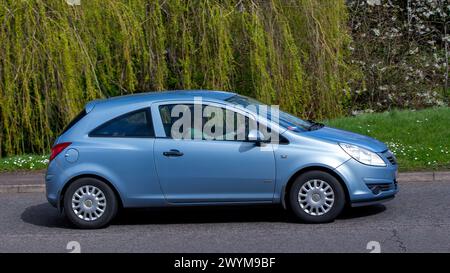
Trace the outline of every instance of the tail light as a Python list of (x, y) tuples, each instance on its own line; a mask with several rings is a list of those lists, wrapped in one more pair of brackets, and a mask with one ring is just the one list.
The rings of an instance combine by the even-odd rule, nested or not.
[(50, 156), (49, 161), (51, 161), (66, 148), (73, 143), (69, 142), (62, 142), (64, 143), (60, 143), (52, 147), (51, 151), (51, 155)]

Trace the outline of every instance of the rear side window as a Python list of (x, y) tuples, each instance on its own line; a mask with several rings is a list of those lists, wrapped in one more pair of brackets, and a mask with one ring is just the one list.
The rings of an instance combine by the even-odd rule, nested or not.
[(89, 135), (91, 137), (134, 137), (138, 138), (143, 137), (154, 137), (154, 132), (151, 117), (150, 111), (147, 109), (143, 109), (135, 111), (123, 115), (113, 119), (101, 125), (92, 131)]
[(66, 132), (77, 123), (84, 117), (88, 114), (86, 113), (85, 109), (83, 109), (65, 128), (61, 134), (64, 134)]

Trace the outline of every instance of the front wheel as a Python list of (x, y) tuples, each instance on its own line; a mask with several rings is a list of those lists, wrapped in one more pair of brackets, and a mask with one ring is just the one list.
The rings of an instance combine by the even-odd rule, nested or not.
[(291, 209), (300, 220), (310, 223), (323, 223), (333, 221), (343, 210), (345, 203), (345, 194), (341, 185), (337, 179), (328, 173), (320, 171), (311, 171), (303, 174), (298, 177), (293, 184), (289, 193)]
[(102, 228), (109, 224), (116, 214), (118, 209), (118, 202), (114, 192), (106, 183), (94, 178), (81, 178), (70, 184), (64, 195), (64, 210), (67, 218), (76, 226), (80, 228), (89, 229)]

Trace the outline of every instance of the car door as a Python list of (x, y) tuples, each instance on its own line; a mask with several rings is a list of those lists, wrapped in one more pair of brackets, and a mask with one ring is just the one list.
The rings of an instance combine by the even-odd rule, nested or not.
[[(272, 201), (273, 197), (275, 180), (275, 163), (273, 150), (269, 143), (263, 150), (252, 142), (240, 140), (236, 137), (230, 140), (208, 140), (203, 137), (199, 139), (174, 139), (169, 128), (174, 125), (174, 118), (169, 116), (167, 109), (176, 105), (184, 105), (193, 108), (193, 102), (187, 101), (182, 102), (160, 103), (152, 106), (152, 112), (155, 118), (155, 130), (158, 136), (155, 141), (154, 150), (155, 165), (161, 186), (166, 199), (171, 203), (224, 202), (257, 202)], [(244, 116), (248, 119), (255, 118), (240, 111), (233, 114)], [(215, 107), (223, 109), (219, 104), (209, 103), (208, 107)], [(235, 135), (240, 132), (230, 132)]]

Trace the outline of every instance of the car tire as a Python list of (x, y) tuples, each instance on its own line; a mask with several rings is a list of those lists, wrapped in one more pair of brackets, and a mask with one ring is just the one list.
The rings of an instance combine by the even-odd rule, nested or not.
[(84, 229), (96, 229), (105, 227), (110, 223), (117, 213), (118, 209), (118, 200), (114, 192), (107, 184), (100, 180), (93, 178), (80, 178), (71, 183), (64, 194), (63, 204), (65, 214), (69, 221), (77, 227)]
[(341, 184), (334, 176), (322, 171), (309, 171), (297, 177), (292, 186), (289, 193), (289, 198), (291, 210), (299, 220), (308, 223), (325, 223), (333, 221), (342, 211), (345, 205), (345, 193)]

